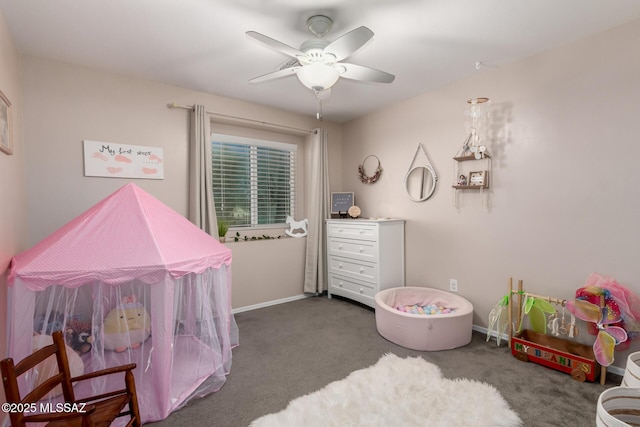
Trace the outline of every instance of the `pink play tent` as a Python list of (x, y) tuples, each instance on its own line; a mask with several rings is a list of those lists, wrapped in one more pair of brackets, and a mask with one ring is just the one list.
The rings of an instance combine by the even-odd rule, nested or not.
[[(64, 329), (68, 344), (80, 357), (74, 359), (75, 368), (86, 372), (132, 362), (137, 363), (135, 378), (143, 423), (163, 419), (194, 397), (217, 391), (221, 388), (231, 367), (232, 350), (238, 343), (238, 331), (231, 309), (231, 251), (183, 217), (135, 185), (129, 183), (28, 250), (15, 256), (12, 261), (9, 278), (9, 355), (18, 361), (30, 354), (38, 339), (56, 330)], [(96, 381), (84, 389), (76, 387), (76, 396), (105, 391), (117, 385)], [(35, 372), (23, 386), (28, 387), (40, 380)], [(55, 400), (62, 396), (48, 397)]]

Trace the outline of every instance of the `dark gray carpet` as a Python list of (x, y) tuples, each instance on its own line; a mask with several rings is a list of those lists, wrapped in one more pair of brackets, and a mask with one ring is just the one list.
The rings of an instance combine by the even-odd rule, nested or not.
[(246, 426), (255, 418), (284, 409), (290, 400), (317, 390), (331, 382), (346, 377), (350, 372), (372, 365), (385, 353), (391, 352), (402, 357), (419, 356), (441, 368), (444, 376), (449, 378), (462, 377), (483, 381), (496, 387), (527, 426), (544, 426), (581, 427), (595, 425), (596, 405), (599, 394), (608, 387), (619, 385), (622, 378), (609, 372), (606, 385), (575, 381), (567, 374), (532, 363), (521, 362), (511, 355), (510, 350), (503, 344), (497, 348), (495, 341), (485, 342), (485, 335), (474, 331), (472, 342), (463, 348), (437, 352), (422, 352), (405, 349), (386, 340), (377, 333), (374, 310), (352, 302), (337, 298), (315, 297), (235, 315), (240, 331), (240, 346), (233, 351), (233, 367), (224, 387), (218, 392), (193, 401), (161, 422), (147, 424), (151, 426), (205, 426), (238, 427)]

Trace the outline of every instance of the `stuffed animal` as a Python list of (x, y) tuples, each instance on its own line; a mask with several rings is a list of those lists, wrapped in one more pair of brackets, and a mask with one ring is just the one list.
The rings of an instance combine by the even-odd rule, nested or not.
[(92, 347), (93, 339), (91, 332), (91, 323), (81, 321), (79, 316), (75, 315), (67, 322), (65, 339), (68, 345), (80, 355), (84, 354), (90, 351)]
[(109, 312), (104, 321), (104, 349), (118, 352), (122, 352), (129, 348), (136, 349), (150, 336), (151, 328), (151, 323), (149, 314), (145, 307), (138, 302), (135, 295), (130, 295), (122, 298), (121, 304)]

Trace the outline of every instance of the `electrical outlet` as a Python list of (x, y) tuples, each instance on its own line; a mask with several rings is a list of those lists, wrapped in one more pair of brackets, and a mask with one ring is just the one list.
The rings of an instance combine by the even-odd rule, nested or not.
[(454, 292), (458, 292), (458, 283), (457, 279), (450, 279), (450, 291)]

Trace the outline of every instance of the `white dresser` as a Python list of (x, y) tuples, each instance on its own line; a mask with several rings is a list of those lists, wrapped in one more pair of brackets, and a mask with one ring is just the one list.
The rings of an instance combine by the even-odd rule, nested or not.
[(387, 288), (405, 286), (404, 249), (404, 220), (372, 220), (333, 219), (326, 220), (327, 237), (328, 296), (337, 295), (349, 298), (375, 308), (374, 296), (378, 292)]

